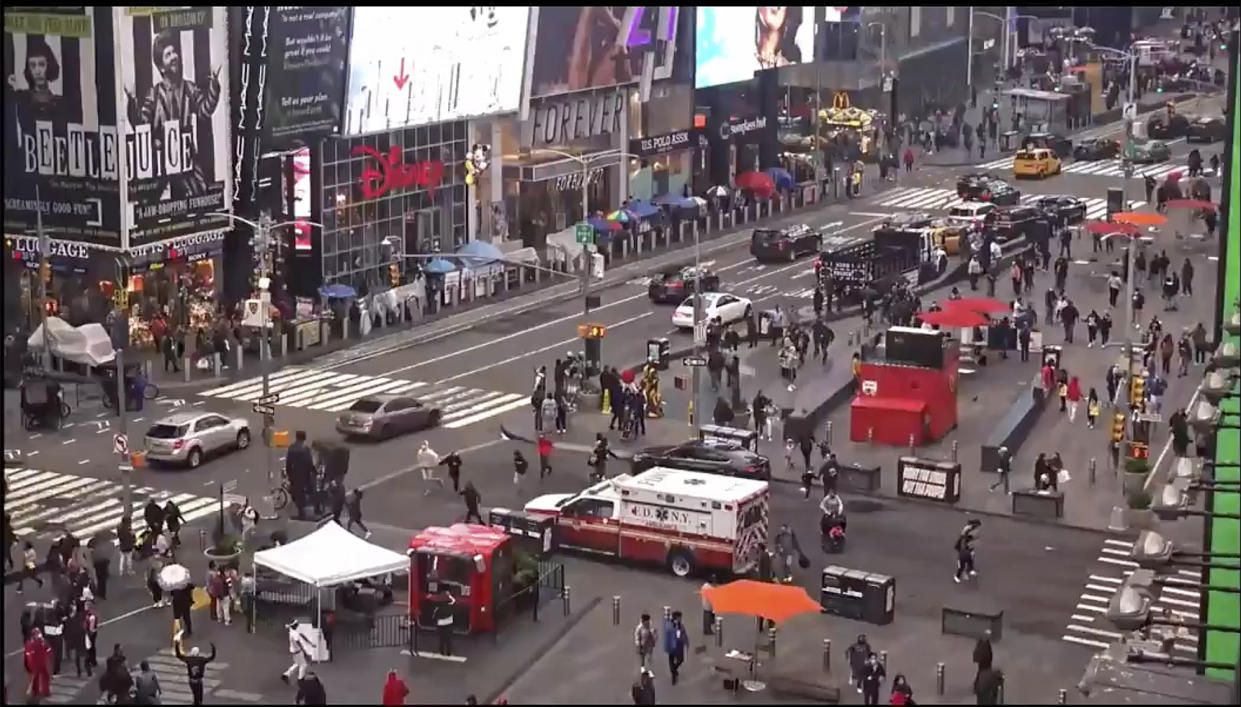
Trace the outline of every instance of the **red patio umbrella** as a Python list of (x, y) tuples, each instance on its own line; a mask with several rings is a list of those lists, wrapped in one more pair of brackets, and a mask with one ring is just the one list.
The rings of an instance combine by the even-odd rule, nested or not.
[(944, 304), (945, 309), (961, 309), (983, 314), (1000, 313), (1007, 313), (1010, 309), (1009, 305), (997, 299), (988, 297), (973, 297), (957, 300), (950, 300)]
[(774, 182), (768, 174), (762, 172), (752, 171), (737, 176), (736, 183), (738, 187), (750, 190), (761, 196), (765, 195), (769, 195), (774, 192), (775, 188)]
[(986, 325), (990, 320), (981, 313), (967, 309), (959, 308), (952, 308), (934, 312), (929, 312), (918, 315), (922, 322), (933, 325), (952, 327), (970, 327)]
[(1086, 224), (1085, 229), (1090, 234), (1109, 235), (1115, 233), (1121, 233), (1126, 235), (1135, 236), (1139, 234), (1139, 229), (1135, 226), (1131, 224), (1106, 221), (1092, 221)]
[(1174, 199), (1166, 202), (1165, 205), (1168, 208), (1183, 208), (1195, 210), (1208, 210), (1213, 212), (1217, 210), (1217, 206), (1213, 202), (1197, 199)]

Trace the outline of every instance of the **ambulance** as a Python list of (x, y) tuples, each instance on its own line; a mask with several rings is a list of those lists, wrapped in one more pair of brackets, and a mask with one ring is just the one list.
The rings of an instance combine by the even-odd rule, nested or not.
[(561, 549), (667, 567), (676, 577), (717, 572), (743, 575), (758, 565), (759, 545), (768, 539), (769, 489), (766, 481), (656, 467), (634, 476), (625, 474), (600, 482), (576, 494), (548, 494), (533, 499), (524, 506), (527, 515), (553, 517), (555, 542)]

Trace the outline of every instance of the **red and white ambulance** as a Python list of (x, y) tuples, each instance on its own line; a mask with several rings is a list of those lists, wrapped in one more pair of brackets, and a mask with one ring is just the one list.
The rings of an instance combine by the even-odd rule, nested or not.
[(598, 483), (576, 494), (547, 494), (529, 501), (523, 509), (530, 515), (555, 517), (554, 531), (559, 548), (666, 566), (674, 575), (685, 576), (695, 572), (720, 572), (744, 574), (757, 565), (760, 545), (768, 538), (769, 487), (766, 481), (656, 467), (634, 476), (624, 474)]

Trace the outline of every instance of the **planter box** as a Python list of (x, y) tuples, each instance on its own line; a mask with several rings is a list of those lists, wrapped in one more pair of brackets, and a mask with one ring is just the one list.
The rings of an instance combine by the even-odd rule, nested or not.
[(1147, 477), (1146, 473), (1123, 472), (1123, 493), (1126, 498), (1131, 494), (1142, 491)]
[(1128, 529), (1130, 532), (1156, 529), (1157, 522), (1154, 511), (1150, 509), (1135, 509), (1129, 508), (1125, 510)]

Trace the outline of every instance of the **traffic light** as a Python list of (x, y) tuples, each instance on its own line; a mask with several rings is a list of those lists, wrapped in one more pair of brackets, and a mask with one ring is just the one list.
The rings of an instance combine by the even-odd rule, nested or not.
[(1141, 376), (1131, 376), (1130, 383), (1130, 405), (1134, 407), (1140, 405), (1144, 398), (1144, 392), (1145, 378)]
[(1136, 442), (1130, 442), (1128, 445), (1128, 452), (1126, 456), (1129, 458), (1146, 460), (1149, 459), (1149, 447), (1147, 444)]
[(51, 267), (49, 262), (45, 261), (40, 264), (40, 277), (45, 284), (51, 281)]
[(392, 287), (396, 287), (400, 285), (400, 280), (401, 276), (399, 266), (396, 264), (392, 264), (388, 267), (390, 279), (390, 283)]
[(1125, 428), (1125, 424), (1126, 416), (1122, 413), (1118, 412), (1114, 414), (1110, 438), (1112, 443), (1119, 443), (1124, 440)]

